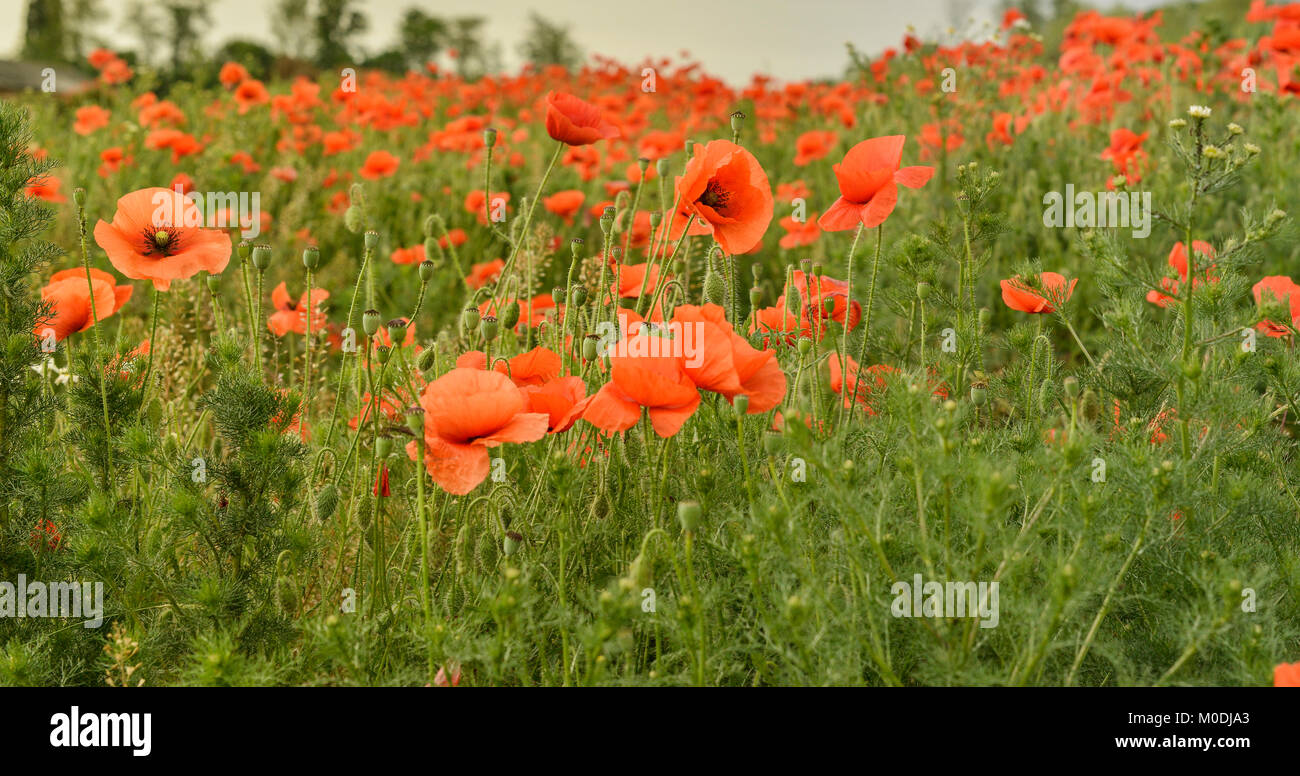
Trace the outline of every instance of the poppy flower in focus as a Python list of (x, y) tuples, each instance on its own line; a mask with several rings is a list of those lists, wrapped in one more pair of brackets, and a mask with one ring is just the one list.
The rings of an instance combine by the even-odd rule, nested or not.
[(676, 190), (680, 203), (672, 219), (672, 239), (679, 239), (690, 218), (691, 234), (711, 234), (726, 253), (732, 255), (744, 254), (759, 243), (771, 220), (773, 212), (773, 199), (767, 175), (755, 157), (747, 150), (727, 140), (715, 140), (705, 144), (695, 144), (692, 159), (687, 163), (684, 174), (676, 178)]
[[(434, 482), (454, 495), (466, 495), (487, 478), (490, 468), (489, 448), (504, 443), (524, 443), (538, 440), (547, 434), (549, 422), (548, 414), (527, 411), (528, 401), (525, 393), (505, 376), (497, 372), (455, 368), (426, 386), (420, 397), (420, 404), (425, 411), (424, 438), (424, 464)], [(415, 461), (419, 454), (417, 442), (410, 442), (407, 447), (408, 455)]]
[(827, 361), (829, 369), (829, 383), (831, 390), (843, 397), (843, 406), (848, 409), (854, 401), (863, 406), (869, 415), (876, 414), (870, 403), (870, 395), (874, 392), (883, 391), (887, 386), (885, 376), (899, 373), (899, 369), (886, 365), (874, 365), (864, 370), (867, 374), (865, 378), (859, 365), (851, 356), (845, 355), (844, 358), (847, 368), (842, 368), (838, 355), (832, 354)]
[(540, 385), (521, 386), (528, 399), (530, 412), (547, 413), (549, 433), (560, 433), (569, 429), (581, 415), (585, 408), (585, 384), (581, 377), (573, 375), (551, 380)]
[[(109, 272), (91, 268), (89, 284), (85, 269), (69, 269), (56, 272), (42, 289), (41, 296), (51, 307), (51, 317), (38, 324), (36, 331), (38, 338), (48, 329), (53, 331), (56, 341), (61, 341), (72, 333), (84, 331), (94, 325), (96, 318), (101, 321), (119, 311), (131, 297), (134, 288), (130, 285), (116, 286), (116, 280)], [(91, 309), (93, 287), (94, 310)]]
[(551, 91), (546, 97), (546, 130), (553, 139), (571, 146), (578, 146), (591, 144), (603, 139), (617, 138), (621, 135), (617, 128), (603, 119), (601, 111), (598, 107), (571, 94)]
[[(800, 317), (830, 318), (845, 326), (847, 313), (847, 327), (850, 331), (857, 326), (862, 316), (861, 304), (855, 300), (850, 304), (848, 300), (848, 283), (825, 275), (817, 275), (812, 278), (810, 290), (808, 278), (802, 270), (793, 270), (790, 282), (798, 292), (798, 298), (804, 302), (805, 306)], [(828, 298), (834, 301), (830, 312), (826, 311), (825, 302)], [(810, 307), (814, 315), (809, 316)]]
[(699, 406), (700, 396), (695, 384), (685, 372), (682, 355), (672, 355), (667, 338), (648, 327), (640, 326), (635, 333), (620, 341), (614, 355), (610, 355), (611, 379), (598, 392), (588, 399), (582, 417), (604, 431), (614, 432), (627, 430), (639, 421), (643, 406), (647, 410), (652, 427), (659, 437), (673, 437)]
[[(558, 354), (543, 346), (538, 346), (532, 350), (512, 357), (507, 362), (495, 361), (494, 370), (508, 376), (517, 386), (541, 386), (557, 378), (562, 370), (562, 359)], [(486, 356), (484, 352), (475, 350), (461, 355), (456, 360), (456, 368), (486, 370)]]
[(94, 230), (95, 241), (105, 251), (114, 267), (128, 278), (151, 280), (158, 291), (167, 291), (173, 280), (186, 279), (202, 271), (220, 275), (228, 263), (231, 253), (231, 240), (227, 233), (219, 229), (205, 229), (195, 225), (202, 223), (202, 214), (192, 200), (172, 190), (153, 187), (132, 192), (120, 198), (111, 224), (100, 220)]
[(313, 334), (320, 332), (326, 327), (326, 316), (320, 309), (320, 305), (329, 298), (331, 292), (322, 288), (312, 288), (310, 303), (306, 292), (296, 301), (288, 294), (286, 283), (282, 282), (273, 289), (271, 297), (275, 311), (268, 320), (268, 329), (278, 337), (282, 337), (291, 332), (303, 335), (307, 335), (307, 310), (311, 310), (311, 330)]
[(721, 306), (709, 303), (702, 306), (682, 305), (674, 309), (670, 331), (685, 332), (687, 327), (693, 327), (693, 336), (677, 335), (687, 343), (693, 343), (696, 352), (683, 352), (683, 366), (686, 374), (697, 387), (721, 394), (731, 402), (738, 394), (749, 398), (747, 414), (756, 414), (768, 411), (779, 405), (785, 398), (787, 382), (774, 351), (754, 349), (744, 337), (734, 331)]
[[(647, 294), (654, 293), (661, 278), (661, 264), (656, 264), (651, 268), (649, 261), (635, 265), (626, 265), (613, 263), (611, 269), (614, 279), (610, 289), (610, 293), (621, 298), (637, 298), (641, 295), (643, 282)], [(672, 280), (670, 275), (664, 279)], [(648, 271), (649, 279), (645, 279)]]
[(894, 135), (865, 140), (852, 147), (846, 154), (842, 162), (832, 167), (838, 181), (841, 195), (821, 217), (819, 223), (824, 231), (843, 231), (856, 228), (860, 224), (869, 229), (883, 223), (893, 211), (897, 203), (899, 184), (914, 189), (924, 186), (934, 174), (934, 168), (926, 166), (899, 167), (906, 136)]
[(1035, 314), (1056, 312), (1071, 296), (1078, 278), (1067, 282), (1063, 275), (1053, 272), (1042, 272), (1039, 276), (1039, 287), (1030, 286), (1020, 276), (1000, 281), (1003, 301), (1010, 308), (1018, 311)]

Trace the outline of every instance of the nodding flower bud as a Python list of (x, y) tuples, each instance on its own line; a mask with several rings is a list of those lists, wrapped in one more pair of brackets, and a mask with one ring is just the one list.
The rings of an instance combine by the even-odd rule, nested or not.
[(649, 222), (652, 228), (653, 229), (657, 229), (663, 220), (663, 214), (659, 211), (652, 211), (649, 216)]
[(422, 283), (429, 283), (434, 277), (436, 266), (433, 261), (427, 259), (418, 264), (418, 275)]
[(479, 326), (480, 333), (485, 341), (491, 341), (495, 339), (499, 332), (498, 319), (494, 316), (484, 316), (481, 320)]
[(918, 282), (916, 285), (916, 292), (917, 298), (923, 301), (930, 296), (931, 288), (930, 284), (926, 282)]
[(1079, 384), (1077, 378), (1068, 375), (1063, 382), (1064, 391), (1070, 399), (1077, 399), (1080, 392)]
[(656, 161), (656, 167), (657, 175), (661, 178), (665, 178), (668, 174), (670, 169), (669, 166), (669, 162), (667, 158), (661, 158)]
[(573, 290), (573, 298), (572, 303), (576, 306), (581, 306), (585, 304), (588, 298), (588, 289), (584, 286), (576, 286)]
[(390, 340), (395, 346), (399, 346), (399, 338), (404, 339), (406, 330), (408, 329), (408, 321), (402, 318), (388, 320), (385, 324)]
[(242, 240), (236, 247), (236, 253), (241, 260), (247, 260), (250, 258), (253, 245), (247, 240)]
[(258, 244), (252, 249), (251, 260), (254, 266), (260, 271), (266, 270), (269, 266), (271, 259), (271, 246), (263, 244)]
[(986, 307), (982, 307), (979, 311), (978, 316), (978, 320), (981, 327), (986, 327), (991, 319), (992, 313), (990, 308)]
[(799, 315), (801, 311), (802, 300), (798, 288), (792, 286), (787, 289), (786, 298), (786, 307), (788, 312), (794, 315)]
[(499, 316), (500, 325), (506, 329), (513, 329), (519, 321), (521, 312), (521, 306), (517, 303), (511, 303), (504, 307)]
[(757, 308), (760, 304), (762, 300), (762, 292), (761, 288), (757, 286), (753, 286), (749, 291), (749, 303), (751, 308)]
[(344, 226), (349, 232), (356, 233), (361, 232), (364, 227), (363, 216), (361, 209), (354, 206), (349, 206), (344, 212)]
[(731, 113), (730, 120), (731, 126), (733, 133), (738, 133), (743, 129), (746, 116), (745, 112), (739, 111)]
[(379, 238), (379, 233), (373, 230), (368, 230), (364, 236), (364, 245), (367, 250), (373, 250), (377, 247)]
[(478, 327), (482, 316), (480, 310), (474, 307), (470, 307), (465, 309), (462, 315), (462, 319), (464, 324), (467, 329), (473, 329)]
[(320, 251), (318, 247), (314, 246), (309, 246), (303, 251), (302, 260), (304, 267), (309, 270), (315, 270), (319, 267), (320, 261)]
[(749, 395), (741, 394), (734, 396), (732, 402), (735, 415), (738, 419), (743, 417), (748, 413), (749, 403)]
[(219, 293), (221, 276), (218, 274), (209, 274), (206, 279), (206, 284), (211, 294), (215, 295)]
[(706, 274), (703, 284), (703, 298), (705, 303), (709, 303), (721, 305), (725, 303), (725, 285), (721, 275), (710, 267)]
[[(74, 203), (79, 207), (84, 207), (86, 200), (86, 193), (85, 189), (81, 187), (77, 187), (73, 192)], [(644, 167), (642, 167), (643, 171)]]
[(649, 168), (650, 160), (644, 157), (639, 157), (637, 160), (637, 164), (640, 171), (643, 173)]
[(406, 409), (405, 421), (407, 428), (414, 434), (417, 440), (423, 437), (425, 417), (425, 410), (420, 406), (414, 405)]
[(438, 242), (435, 238), (429, 237), (424, 240), (423, 245), (424, 252), (427, 260), (432, 261), (436, 258), (440, 259), (442, 256)]
[(514, 531), (506, 531), (503, 543), (503, 550), (505, 555), (509, 557), (515, 555), (523, 542), (525, 537)]
[(566, 303), (566, 288), (561, 286), (554, 287), (551, 295), (554, 303), (557, 306)]
[(698, 529), (702, 513), (701, 505), (695, 501), (681, 501), (678, 505), (678, 518), (683, 530), (688, 533), (693, 533)]
[(435, 367), (437, 362), (437, 350), (433, 347), (422, 351), (417, 358), (417, 368), (422, 372), (427, 372)]
[(599, 337), (594, 334), (589, 334), (584, 337), (582, 344), (582, 357), (586, 362), (594, 361), (598, 355)]
[(426, 239), (436, 238), (437, 218), (436, 216), (431, 214), (424, 219), (423, 226), (423, 233)]
[(612, 206), (606, 206), (600, 218), (600, 227), (603, 233), (607, 235), (612, 231), (616, 215), (616, 209)]
[(392, 351), (390, 347), (381, 345), (376, 350), (378, 360), (381, 365), (385, 364), (389, 361)]
[(486, 147), (490, 149), (494, 147), (496, 143), (498, 135), (498, 130), (493, 127), (488, 127), (483, 130), (483, 139)]
[(381, 324), (381, 314), (376, 310), (368, 309), (363, 312), (363, 330), (367, 336), (372, 337), (376, 334)]
[(352, 184), (349, 188), (349, 201), (354, 205), (360, 207), (365, 207), (365, 190), (360, 182)]

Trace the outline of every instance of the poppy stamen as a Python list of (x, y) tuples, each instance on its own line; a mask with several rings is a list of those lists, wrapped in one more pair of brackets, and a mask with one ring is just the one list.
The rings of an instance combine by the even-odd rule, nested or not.
[(707, 185), (706, 189), (697, 200), (700, 203), (720, 212), (726, 208), (729, 198), (729, 193), (716, 181), (710, 181)]
[(146, 229), (143, 234), (143, 247), (142, 254), (148, 256), (157, 253), (164, 257), (175, 255), (181, 251), (180, 242), (180, 230), (170, 227), (164, 227), (153, 231)]

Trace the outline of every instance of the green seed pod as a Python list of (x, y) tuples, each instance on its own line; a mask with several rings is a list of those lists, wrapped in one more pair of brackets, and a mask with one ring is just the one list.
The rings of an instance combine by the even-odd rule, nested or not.
[(645, 173), (650, 163), (650, 160), (644, 157), (639, 157), (637, 160), (637, 164), (640, 172)]
[(309, 246), (303, 251), (302, 260), (304, 267), (309, 270), (315, 270), (319, 267), (320, 261), (320, 251), (318, 247), (314, 246)]
[(364, 239), (364, 245), (367, 250), (373, 250), (378, 246), (379, 235), (377, 231), (372, 230), (365, 232)]
[[(84, 188), (79, 187), (74, 189), (73, 194), (74, 203), (79, 207), (84, 207), (86, 200), (86, 192)], [(644, 167), (641, 168), (644, 172)]]
[(498, 130), (493, 127), (488, 127), (483, 130), (483, 138), (485, 146), (490, 149), (495, 146), (498, 136)]
[(523, 542), (524, 538), (521, 534), (513, 531), (507, 531), (504, 538), (503, 545), (504, 554), (508, 557), (514, 556), (517, 552)]
[(394, 343), (394, 347), (400, 347), (400, 343), (404, 340), (408, 326), (407, 320), (402, 318), (396, 318), (386, 322), (385, 327), (389, 336), (390, 342)]
[(337, 489), (333, 483), (327, 483), (318, 493), (315, 500), (315, 515), (317, 520), (323, 522), (333, 516), (338, 504), (338, 494)]
[(762, 300), (762, 292), (761, 288), (757, 286), (753, 286), (749, 291), (749, 302), (751, 309), (759, 307)]
[(771, 456), (779, 455), (785, 448), (785, 438), (780, 432), (769, 430), (764, 435), (763, 442), (765, 451)]
[(480, 333), (484, 340), (489, 341), (495, 340), (499, 333), (499, 325), (496, 316), (484, 316), (479, 325)]
[(251, 258), (252, 263), (258, 270), (263, 271), (269, 267), (271, 260), (271, 249), (269, 245), (259, 244), (254, 247), (252, 251)]
[(418, 265), (418, 275), (422, 283), (430, 283), (434, 276), (436, 267), (434, 262), (426, 259)]
[(250, 258), (253, 245), (247, 240), (243, 240), (236, 246), (236, 252), (241, 260), (247, 260)]
[(364, 227), (364, 222), (363, 215), (360, 209), (354, 206), (349, 206), (344, 212), (344, 224), (346, 229), (353, 234), (361, 232)]
[(211, 294), (216, 295), (220, 292), (220, 281), (221, 277), (218, 273), (217, 275), (209, 274), (206, 279), (206, 284), (208, 289)]
[(746, 115), (743, 111), (739, 111), (731, 113), (730, 122), (733, 133), (738, 133), (742, 131), (745, 123)]
[(800, 356), (807, 356), (811, 351), (813, 346), (813, 342), (811, 338), (806, 336), (801, 336), (797, 342), (797, 346)]
[(482, 315), (479, 309), (472, 307), (465, 309), (462, 315), (462, 319), (466, 329), (474, 329), (478, 327), (480, 323)]
[(986, 388), (979, 386), (972, 386), (971, 391), (971, 399), (973, 404), (978, 407), (983, 406), (987, 401), (987, 393)]
[(1078, 380), (1072, 376), (1067, 376), (1063, 382), (1064, 393), (1072, 400), (1078, 398), (1080, 391)]
[(916, 285), (916, 292), (917, 298), (923, 301), (930, 296), (931, 287), (929, 283), (923, 282), (918, 282)]
[(375, 447), (377, 456), (381, 459), (386, 458), (391, 454), (393, 446), (393, 441), (390, 437), (382, 436), (376, 439)]
[(659, 211), (651, 211), (649, 218), (649, 222), (653, 231), (659, 227), (663, 220), (663, 214)]
[(425, 425), (425, 412), (423, 408), (418, 405), (414, 405), (406, 409), (405, 421), (407, 427), (417, 439), (422, 438)]
[(363, 312), (363, 330), (367, 336), (372, 337), (376, 334), (380, 327), (382, 322), (381, 316), (378, 310), (368, 309)]
[(732, 401), (734, 414), (739, 420), (747, 414), (749, 405), (749, 397), (744, 394), (737, 394)]
[(381, 345), (376, 350), (377, 357), (381, 365), (386, 363), (390, 360), (393, 349), (388, 346)]
[(574, 238), (570, 241), (571, 255), (575, 260), (579, 260), (579, 254), (584, 244), (584, 239), (580, 238)]
[(583, 338), (582, 347), (582, 356), (585, 361), (593, 361), (597, 358), (598, 352), (599, 339), (597, 335), (593, 334), (588, 334)]
[(683, 501), (678, 503), (678, 518), (683, 530), (689, 533), (693, 533), (698, 529), (701, 517), (702, 511), (700, 504), (695, 501)]
[(656, 161), (656, 167), (657, 175), (661, 178), (665, 178), (669, 173), (670, 168), (668, 158), (661, 158)]
[(519, 321), (521, 313), (521, 305), (517, 303), (512, 303), (504, 307), (499, 316), (500, 324), (503, 329), (508, 330), (513, 329)]
[(600, 227), (603, 234), (608, 235), (612, 232), (616, 215), (616, 209), (612, 206), (606, 206), (600, 218)]
[(587, 288), (583, 286), (576, 286), (573, 291), (573, 304), (576, 306), (581, 306), (585, 304), (589, 296)]
[(555, 305), (561, 305), (566, 303), (566, 289), (560, 285), (553, 288), (552, 295), (552, 299)]

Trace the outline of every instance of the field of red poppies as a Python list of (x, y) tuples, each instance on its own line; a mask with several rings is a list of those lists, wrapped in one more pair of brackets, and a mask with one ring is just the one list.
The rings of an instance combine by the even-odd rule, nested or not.
[[(0, 108), (0, 684), (939, 685), (1300, 684), (1299, 249), (1288, 212), (1300, 194), (1300, 6), (1256, 3), (1175, 31), (1160, 12), (1121, 18), (1083, 11), (1048, 33), (1013, 11), (981, 41), (906, 39), (885, 52), (850, 52), (839, 80), (721, 82), (695, 61), (594, 62), (464, 79), (433, 66), (401, 77), (361, 68), (278, 80), (234, 60), (221, 65), (218, 85), (167, 84), (108, 49), (91, 53), (91, 90), (13, 95)], [(57, 583), (76, 583), (79, 611), (53, 595)]]

